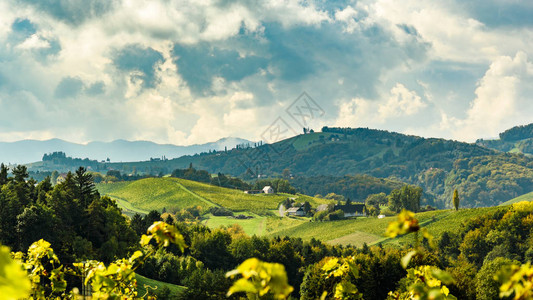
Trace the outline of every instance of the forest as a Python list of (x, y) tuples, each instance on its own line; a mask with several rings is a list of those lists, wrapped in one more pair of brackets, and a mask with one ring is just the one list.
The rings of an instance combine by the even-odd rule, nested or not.
[[(338, 288), (345, 289), (344, 299), (406, 299), (420, 283), (420, 272), (430, 277), (438, 276), (438, 291), (446, 291), (443, 299), (487, 299), (494, 299), (501, 293), (500, 286), (507, 277), (503, 272), (499, 280), (493, 276), (507, 267), (511, 270), (533, 258), (533, 203), (522, 202), (475, 217), (463, 224), (459, 232), (444, 232), (435, 240), (419, 224), (410, 212), (404, 211), (398, 215), (398, 221), (390, 223), (386, 233), (391, 236), (420, 232), (412, 235), (412, 243), (400, 247), (366, 246), (360, 248), (328, 245), (314, 239), (305, 242), (301, 238), (247, 236), (238, 225), (211, 229), (192, 220), (180, 222), (168, 215), (163, 221), (159, 212), (153, 211), (145, 216), (135, 215), (130, 220), (122, 214), (112, 199), (101, 197), (95, 189), (91, 174), (81, 167), (74, 173), (69, 173), (65, 181), (53, 187), (47, 179), (39, 183), (27, 179), (27, 171), (24, 166), (15, 167), (10, 178), (7, 167), (2, 165), (0, 172), (0, 243), (13, 251), (21, 251), (16, 256), (31, 267), (39, 266), (48, 271), (37, 274), (40, 283), (31, 290), (38, 299), (67, 298), (82, 282), (70, 271), (53, 280), (49, 277), (59, 270), (46, 262), (47, 258), (36, 254), (41, 252), (54, 253), (53, 260), (59, 264), (76, 266), (80, 261), (95, 260), (107, 271), (99, 275), (118, 282), (130, 277), (112, 277), (108, 268), (125, 264), (121, 258), (130, 256), (132, 266), (142, 256), (142, 262), (135, 266), (136, 272), (150, 278), (187, 287), (178, 294), (170, 295), (168, 290), (150, 291), (151, 295), (162, 298), (199, 299), (222, 299), (234, 282), (225, 275), (250, 258), (256, 258), (266, 263), (278, 263), (283, 265), (293, 298), (316, 299), (324, 295), (328, 299), (337, 298)], [(123, 289), (117, 282), (116, 288), (105, 290), (93, 279), (92, 286), (103, 293), (126, 295), (134, 290)], [(150, 239), (170, 237), (174, 231), (179, 233), (178, 245), (166, 242), (150, 244)], [(245, 294), (234, 291), (229, 298), (237, 299)], [(64, 288), (53, 287), (54, 280), (59, 280)], [(325, 276), (323, 270), (329, 270), (337, 275)], [(415, 211), (419, 208), (403, 204)], [(421, 286), (430, 290), (436, 286)], [(31, 255), (38, 255), (30, 262)], [(164, 250), (162, 244), (170, 244)], [(274, 296), (267, 291), (266, 297)]]

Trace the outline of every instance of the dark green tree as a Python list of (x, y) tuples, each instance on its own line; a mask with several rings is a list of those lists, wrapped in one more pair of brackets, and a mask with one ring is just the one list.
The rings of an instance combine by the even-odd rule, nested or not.
[(94, 183), (93, 176), (89, 173), (87, 173), (85, 168), (79, 167), (76, 171), (76, 175), (74, 176), (74, 180), (76, 185), (76, 189), (75, 194), (84, 208), (88, 207), (97, 194), (97, 192)]
[(8, 181), (8, 174), (9, 168), (2, 163), (0, 166), (0, 186), (5, 185)]

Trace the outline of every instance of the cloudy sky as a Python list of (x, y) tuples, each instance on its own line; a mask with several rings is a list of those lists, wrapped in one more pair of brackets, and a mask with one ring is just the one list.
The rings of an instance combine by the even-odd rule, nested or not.
[(364, 127), (377, 128), (430, 137), (441, 137), (467, 141), (495, 136), (510, 126), (533, 123), (533, 2), (528, 0), (444, 0), (308, 1), (276, 0), (254, 1), (203, 0), (189, 1), (164, 0), (156, 1), (128, 0), (0, 0), (0, 141), (59, 138), (75, 142), (110, 141), (115, 139), (144, 140), (182, 145), (212, 141), (229, 136), (259, 140), (270, 124), (280, 119), (300, 133), (302, 127), (288, 114), (288, 108), (305, 91), (323, 111), (308, 120), (308, 127), (319, 129), (323, 126)]

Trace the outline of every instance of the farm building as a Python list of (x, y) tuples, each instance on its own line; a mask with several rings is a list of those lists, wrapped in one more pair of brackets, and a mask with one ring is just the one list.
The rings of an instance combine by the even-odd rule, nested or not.
[(334, 210), (342, 210), (344, 213), (344, 217), (365, 216), (366, 216), (365, 208), (365, 204), (350, 204), (346, 205), (335, 205)]
[(266, 194), (273, 194), (274, 192), (273, 188), (270, 186), (266, 186), (263, 188), (263, 192)]
[(298, 206), (300, 207), (293, 207), (289, 208), (286, 212), (288, 215), (297, 216), (304, 216), (305, 214), (304, 207), (302, 206)]

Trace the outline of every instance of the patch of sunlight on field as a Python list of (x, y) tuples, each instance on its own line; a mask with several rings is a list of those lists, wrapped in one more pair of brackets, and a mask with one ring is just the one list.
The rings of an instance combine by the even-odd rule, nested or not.
[(266, 222), (266, 217), (250, 214), (254, 218), (248, 219), (238, 219), (225, 216), (214, 216), (210, 215), (205, 216), (208, 218), (202, 222), (210, 228), (218, 228), (222, 226), (230, 226), (234, 224), (237, 224), (241, 226), (246, 234), (250, 236), (255, 235), (259, 236), (264, 234), (265, 230)]

